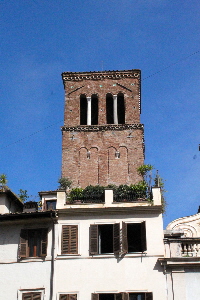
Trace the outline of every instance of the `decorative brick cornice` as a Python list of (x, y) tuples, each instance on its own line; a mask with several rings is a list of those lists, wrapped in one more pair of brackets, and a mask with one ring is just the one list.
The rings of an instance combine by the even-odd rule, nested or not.
[(74, 81), (89, 80), (93, 80), (112, 79), (133, 78), (137, 78), (140, 79), (140, 70), (136, 69), (132, 69), (134, 70), (112, 71), (108, 71), (88, 72), (63, 72), (62, 75), (63, 82), (68, 81)]
[(144, 129), (144, 125), (142, 124), (131, 124), (115, 125), (111, 125), (107, 124), (109, 125), (89, 125), (91, 126), (85, 125), (76, 126), (72, 127), (64, 126), (61, 127), (61, 131), (82, 131), (91, 132), (96, 131), (94, 132), (103, 131), (119, 131), (135, 129)]

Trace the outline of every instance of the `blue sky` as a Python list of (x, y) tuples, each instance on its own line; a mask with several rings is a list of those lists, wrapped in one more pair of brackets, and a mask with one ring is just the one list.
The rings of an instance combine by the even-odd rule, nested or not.
[(165, 180), (167, 210), (164, 220), (165, 225), (176, 218), (196, 213), (200, 202), (200, 154), (198, 147), (200, 140), (200, 103), (199, 99), (200, 91), (199, 79), (200, 75), (200, 2), (196, 0), (95, 0), (50, 0), (46, 1), (32, 0), (23, 1), (0, 0), (0, 28), (1, 38), (0, 57), (1, 77), (0, 84), (1, 96), (0, 123), (1, 127), (0, 152), (0, 173), (7, 174), (9, 187), (16, 193), (21, 189), (26, 189), (30, 195), (37, 196), (38, 191), (56, 189), (61, 170), (61, 133), (60, 128), (63, 124), (64, 91), (60, 73), (67, 71), (88, 71), (109, 70), (142, 69), (142, 110), (141, 121), (145, 126), (146, 162), (154, 166)]

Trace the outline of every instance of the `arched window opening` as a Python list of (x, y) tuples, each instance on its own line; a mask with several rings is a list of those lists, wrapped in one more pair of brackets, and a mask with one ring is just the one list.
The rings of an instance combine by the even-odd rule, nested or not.
[(107, 124), (114, 124), (113, 106), (113, 98), (112, 93), (111, 95), (110, 93), (106, 95), (106, 116)]
[(93, 94), (91, 97), (91, 125), (97, 125), (98, 123), (98, 99), (97, 95)]
[(125, 111), (124, 98), (124, 94), (120, 93), (117, 96), (117, 110), (118, 120), (118, 124), (125, 124)]
[(80, 98), (80, 125), (87, 125), (87, 99), (85, 95), (81, 95)]

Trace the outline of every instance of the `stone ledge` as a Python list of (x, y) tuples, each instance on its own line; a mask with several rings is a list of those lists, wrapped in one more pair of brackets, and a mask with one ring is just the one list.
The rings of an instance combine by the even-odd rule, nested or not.
[(134, 69), (133, 70), (115, 71), (108, 71), (88, 72), (63, 72), (62, 75), (63, 82), (68, 81), (73, 81), (90, 80), (94, 80), (111, 79), (115, 79), (132, 78), (136, 78), (140, 79), (140, 70)]
[(76, 126), (72, 127), (64, 126), (61, 127), (61, 131), (88, 131), (86, 132), (93, 131), (97, 132), (100, 131), (109, 131), (115, 130), (120, 131), (132, 129), (144, 129), (144, 125), (142, 124), (123, 124), (121, 125), (84, 125)]

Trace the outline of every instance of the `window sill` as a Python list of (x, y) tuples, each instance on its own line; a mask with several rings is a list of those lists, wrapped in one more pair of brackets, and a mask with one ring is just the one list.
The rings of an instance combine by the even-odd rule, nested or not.
[(56, 257), (56, 259), (71, 259), (81, 257), (81, 254), (58, 254)]
[(19, 258), (19, 261), (22, 262), (34, 262), (32, 261), (37, 262), (42, 262), (52, 259), (49, 257), (29, 257), (25, 258)]

